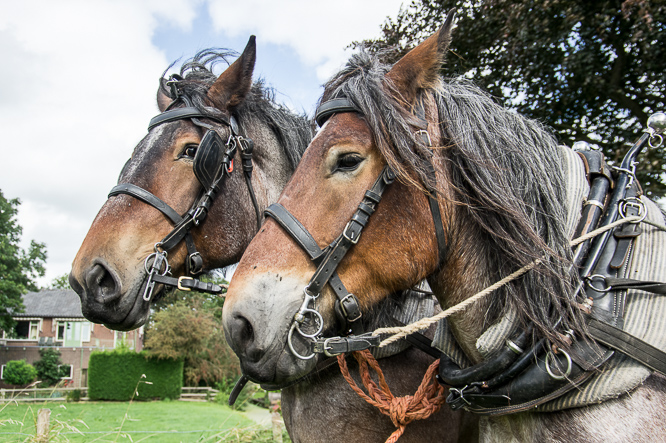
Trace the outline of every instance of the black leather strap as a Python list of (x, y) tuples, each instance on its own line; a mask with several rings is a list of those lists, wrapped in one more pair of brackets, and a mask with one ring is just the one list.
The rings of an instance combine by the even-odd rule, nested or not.
[(311, 351), (315, 353), (322, 353), (330, 357), (336, 355), (350, 352), (363, 350), (378, 346), (381, 340), (379, 336), (374, 336), (370, 334), (365, 334), (346, 337), (339, 337), (321, 338), (311, 343)]
[(207, 115), (202, 112), (196, 107), (183, 107), (166, 111), (152, 118), (149, 123), (148, 129), (149, 131), (155, 127), (161, 124), (173, 121), (191, 118), (207, 118), (230, 126), (230, 122), (226, 119), (221, 117)]
[(132, 196), (152, 206), (157, 209), (165, 215), (175, 224), (180, 223), (182, 218), (176, 211), (163, 201), (151, 193), (131, 183), (125, 183), (114, 186), (108, 195), (108, 197), (124, 194)]
[(191, 277), (183, 276), (177, 278), (164, 275), (154, 274), (152, 278), (155, 282), (177, 288), (181, 290), (188, 291), (193, 290), (213, 294), (219, 294), (225, 291), (223, 287), (214, 283), (202, 281)]
[(315, 120), (320, 127), (322, 126), (329, 117), (336, 113), (345, 112), (360, 112), (346, 97), (329, 100), (323, 103), (317, 108)]
[(588, 329), (591, 336), (596, 340), (612, 348), (617, 350), (654, 370), (666, 375), (666, 353), (636, 337), (620, 329), (591, 317), (588, 323)]

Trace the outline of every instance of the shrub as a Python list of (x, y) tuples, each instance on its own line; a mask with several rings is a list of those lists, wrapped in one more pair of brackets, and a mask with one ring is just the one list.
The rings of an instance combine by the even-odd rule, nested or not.
[(65, 376), (69, 375), (69, 370), (68, 366), (63, 366), (60, 358), (61, 354), (60, 351), (54, 348), (40, 348), (39, 353), (41, 358), (34, 365), (37, 371), (37, 375), (42, 382), (44, 386), (52, 386), (56, 384)]
[(29, 364), (24, 360), (14, 360), (7, 363), (3, 373), (5, 382), (14, 385), (26, 385), (32, 382), (37, 376), (37, 371), (33, 365)]
[(82, 391), (79, 389), (75, 389), (67, 393), (66, 397), (66, 401), (71, 402), (79, 402), (82, 396)]
[(104, 351), (106, 352), (92, 352), (89, 362), (88, 375), (88, 395), (91, 400), (109, 400), (126, 401), (134, 398), (138, 400), (148, 400), (156, 398), (179, 398), (182, 389), (183, 369), (183, 360), (151, 358), (147, 353)]

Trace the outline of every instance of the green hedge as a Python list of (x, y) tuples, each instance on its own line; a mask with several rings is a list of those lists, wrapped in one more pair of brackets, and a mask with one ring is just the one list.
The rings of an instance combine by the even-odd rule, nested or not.
[(165, 399), (163, 398), (175, 399), (179, 398), (181, 393), (183, 376), (183, 361), (179, 360), (151, 358), (147, 353), (106, 351), (92, 353), (89, 361), (88, 376), (88, 395), (91, 400), (109, 400), (126, 401), (131, 399), (136, 389), (137, 393), (133, 398), (137, 400)]

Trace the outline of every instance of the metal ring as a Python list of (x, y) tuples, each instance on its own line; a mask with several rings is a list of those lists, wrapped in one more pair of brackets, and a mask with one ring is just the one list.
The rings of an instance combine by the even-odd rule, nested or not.
[(315, 333), (309, 334), (306, 333), (301, 330), (300, 326), (302, 322), (294, 321), (295, 326), (298, 331), (303, 337), (310, 338), (314, 338), (322, 332), (323, 328), (323, 318), (319, 312), (313, 309), (308, 308), (303, 310), (298, 313), (304, 316), (308, 313), (315, 315), (315, 319), (319, 319), (319, 326)]
[(567, 378), (571, 374), (572, 368), (572, 360), (569, 354), (565, 351), (559, 348), (557, 348), (559, 352), (563, 353), (565, 355), (567, 362), (567, 368), (565, 372), (561, 375), (555, 375), (552, 371), (549, 363), (552, 352), (553, 351), (549, 351), (546, 356), (545, 363), (545, 368), (548, 374), (552, 379), (557, 380), (562, 380)]
[[(612, 288), (610, 286), (606, 286), (606, 277), (600, 274), (595, 274), (585, 278), (587, 286), (598, 292), (603, 293), (609, 292)], [(603, 280), (604, 284), (604, 288), (598, 288), (593, 285), (592, 282), (595, 279), (599, 279)]]
[(630, 222), (635, 224), (641, 222), (645, 219), (647, 215), (647, 211), (644, 202), (640, 198), (634, 197), (630, 197), (620, 201), (618, 207), (618, 211), (621, 217), (625, 219), (628, 218), (626, 212), (628, 206), (638, 208), (638, 212), (637, 216), (641, 216), (640, 220)]
[[(653, 132), (648, 140), (648, 143), (651, 148), (660, 148), (663, 143), (663, 137), (659, 134), (655, 132)], [(653, 139), (655, 139), (656, 138), (660, 139), (659, 140), (656, 144), (653, 144)]]
[(293, 332), (295, 328), (297, 323), (293, 322), (288, 335), (288, 340), (287, 340), (289, 348), (291, 351), (293, 355), (302, 360), (308, 360), (313, 358), (316, 354), (314, 353), (308, 356), (304, 356), (298, 353), (295, 349), (292, 343), (292, 340)]
[(157, 273), (162, 276), (166, 275), (169, 271), (169, 266), (168, 262), (166, 258), (166, 252), (155, 252), (148, 255), (144, 261), (144, 268), (147, 274), (150, 274), (151, 270), (148, 269), (148, 261), (149, 261), (151, 257), (155, 256), (156, 258), (157, 254), (163, 254), (164, 256), (164, 270), (162, 273), (159, 269)]

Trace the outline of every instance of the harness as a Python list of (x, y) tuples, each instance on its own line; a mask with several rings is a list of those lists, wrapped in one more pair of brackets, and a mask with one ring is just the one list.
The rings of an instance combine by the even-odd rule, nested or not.
[[(151, 119), (148, 127), (148, 131), (162, 124), (180, 120), (190, 120), (193, 124), (206, 130), (193, 160), (193, 171), (201, 186), (201, 191), (187, 212), (181, 215), (166, 203), (150, 192), (136, 185), (129, 183), (118, 184), (110, 191), (108, 198), (122, 194), (129, 195), (153, 207), (163, 213), (174, 226), (171, 232), (155, 245), (154, 252), (144, 259), (144, 268), (148, 277), (143, 295), (145, 301), (150, 301), (157, 283), (188, 291), (193, 290), (215, 294), (221, 293), (224, 288), (215, 284), (201, 281), (193, 277), (204, 271), (203, 260), (196, 248), (190, 230), (204, 221), (216, 197), (228, 176), (233, 172), (235, 152), (240, 151), (243, 172), (255, 211), (257, 230), (261, 224), (261, 216), (251, 181), (253, 144), (253, 140), (240, 135), (238, 123), (233, 115), (228, 118), (208, 114), (195, 107), (190, 97), (179, 91), (178, 82), (184, 78), (174, 73), (167, 82), (175, 99), (170, 104), (164, 112)], [(166, 255), (184, 239), (188, 253), (185, 263), (186, 275), (177, 278), (168, 276), (170, 269)], [(208, 119), (224, 125), (230, 128), (230, 135), (226, 143), (212, 126), (198, 119)], [(184, 107), (170, 109), (178, 102), (182, 102)]]
[(585, 163), (591, 185), (590, 192), (574, 237), (579, 237), (596, 228), (610, 225), (618, 220), (632, 217), (635, 221), (606, 232), (592, 240), (582, 243), (574, 252), (573, 264), (580, 269), (581, 284), (576, 292), (584, 294), (583, 301), (577, 306), (585, 312), (589, 335), (595, 341), (574, 340), (573, 331), (567, 331), (571, 345), (567, 351), (555, 347), (546, 348), (544, 339), (524, 350), (528, 330), (506, 341), (506, 345), (488, 360), (462, 370), (447, 355), (441, 357), (439, 379), (441, 383), (452, 386), (447, 401), (453, 409), (463, 409), (483, 415), (503, 415), (535, 408), (560, 397), (589, 380), (618, 351), (655, 371), (666, 374), (666, 353), (622, 329), (626, 289), (636, 289), (666, 296), (666, 283), (615, 277), (628, 266), (634, 241), (641, 233), (639, 224), (646, 215), (646, 208), (640, 198), (640, 188), (635, 177), (636, 158), (647, 143), (655, 137), (661, 140), (661, 133), (666, 127), (666, 116), (662, 113), (648, 121), (649, 130), (632, 146), (613, 176), (606, 165), (600, 152), (585, 150), (579, 152)]
[[(395, 174), (386, 164), (370, 189), (365, 192), (363, 199), (339, 236), (322, 250), (309, 232), (288, 210), (278, 203), (270, 205), (264, 214), (273, 218), (298, 244), (310, 257), (318, 267), (303, 291), (304, 295), (303, 303), (293, 319), (288, 336), (288, 347), (297, 358), (307, 360), (312, 358), (318, 353), (322, 353), (329, 357), (348, 352), (361, 350), (379, 345), (379, 337), (364, 333), (361, 321), (362, 314), (357, 297), (346, 289), (336, 271), (338, 266), (347, 253), (359, 240), (364, 228), (375, 211), (386, 189), (396, 178)], [(327, 282), (331, 286), (336, 296), (335, 308), (336, 316), (342, 325), (340, 337), (321, 337), (324, 325), (322, 315), (317, 310), (316, 301)], [(324, 102), (317, 110), (315, 120), (321, 127), (332, 114), (346, 112), (362, 113), (347, 97), (341, 97)], [(439, 263), (443, 261), (446, 255), (446, 241), (435, 189), (426, 183), (430, 207), (433, 218), (438, 245)], [(416, 133), (427, 147), (431, 147), (423, 103), (419, 101), (416, 113), (422, 123)], [(294, 331), (310, 342), (310, 354), (304, 355), (296, 350), (293, 343)], [(431, 164), (431, 173), (434, 181), (434, 168)]]

